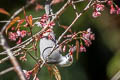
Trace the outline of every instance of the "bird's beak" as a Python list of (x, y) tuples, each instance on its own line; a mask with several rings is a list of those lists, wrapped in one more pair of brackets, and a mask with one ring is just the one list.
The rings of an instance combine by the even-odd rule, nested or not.
[(72, 56), (73, 54), (73, 52), (71, 50), (69, 54)]

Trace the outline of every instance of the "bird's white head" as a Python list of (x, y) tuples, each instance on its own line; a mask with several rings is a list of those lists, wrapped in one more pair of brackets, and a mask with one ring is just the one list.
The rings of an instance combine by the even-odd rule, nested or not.
[(70, 53), (69, 52), (66, 56), (67, 61), (65, 62), (69, 64), (67, 65), (70, 66), (73, 62), (73, 55)]
[(61, 67), (66, 67), (70, 66), (73, 62), (73, 55), (70, 53), (69, 53), (65, 56), (63, 56), (61, 62), (57, 64)]

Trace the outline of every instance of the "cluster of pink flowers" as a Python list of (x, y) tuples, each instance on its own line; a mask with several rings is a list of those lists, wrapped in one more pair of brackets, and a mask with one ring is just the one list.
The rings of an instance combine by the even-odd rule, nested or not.
[(48, 15), (45, 14), (41, 17), (40, 22), (40, 23), (43, 28), (44, 25), (45, 27), (48, 20), (49, 16), (48, 18)]
[(118, 5), (114, 4), (112, 0), (108, 0), (107, 4), (108, 2), (108, 6), (109, 4), (111, 9), (110, 10), (110, 14), (120, 14), (120, 7), (119, 9)]
[[(28, 79), (26, 80), (29, 80), (33, 72), (33, 70), (27, 71), (28, 70), (23, 70), (23, 74), (24, 73), (26, 78)], [(36, 76), (34, 80), (39, 80), (38, 76), (37, 78)]]
[(105, 10), (104, 9), (104, 5), (102, 4), (94, 4), (93, 9), (94, 7), (94, 11), (92, 15), (95, 19), (96, 18), (99, 16), (101, 16), (101, 11)]
[(13, 32), (9, 32), (9, 39), (13, 41), (17, 41), (16, 40), (18, 37), (17, 33)]
[(41, 26), (43, 27), (47, 25), (49, 27), (51, 27), (55, 25), (55, 24), (56, 23), (52, 22), (47, 23), (49, 16), (45, 14), (41, 17), (40, 22)]
[(20, 44), (22, 40), (22, 38), (26, 36), (27, 32), (28, 31), (23, 30), (19, 31), (21, 30), (17, 30), (17, 32), (9, 32), (9, 34), (8, 35), (10, 40), (15, 41), (18, 39), (17, 44)]
[[(103, 4), (99, 4), (97, 3), (93, 5), (94, 11), (92, 15), (95, 19), (96, 18), (99, 16), (101, 16), (101, 11), (105, 10), (104, 9), (104, 5)], [(110, 14), (120, 14), (120, 8), (118, 7), (119, 6), (115, 4), (112, 0), (108, 0), (107, 3), (110, 7)]]
[[(90, 28), (88, 28), (86, 32), (85, 30), (82, 34), (81, 38), (84, 42), (86, 44), (84, 45), (88, 47), (93, 43), (90, 41), (95, 40), (95, 34), (92, 33)], [(82, 43), (80, 45), (80, 52), (86, 52), (86, 48), (84, 47)]]
[(18, 36), (23, 37), (21, 38), (25, 37), (27, 32), (24, 30), (21, 31), (19, 30), (16, 32)]
[(86, 49), (83, 45), (82, 43), (80, 46), (80, 52), (86, 52)]
[[(86, 47), (85, 46), (89, 47), (92, 44), (92, 40), (95, 40), (95, 34), (94, 34), (91, 32), (91, 28), (88, 28), (86, 31), (81, 31), (81, 33), (80, 33), (80, 38), (81, 40), (80, 41), (82, 42), (80, 43), (80, 49), (79, 50), (80, 52), (86, 52)], [(69, 35), (64, 36), (64, 38), (72, 38), (72, 39), (77, 39), (77, 37), (78, 36), (77, 33), (74, 32), (73, 34), (69, 34)], [(66, 51), (66, 47), (68, 47), (65, 45), (63, 46), (62, 50), (64, 52)], [(85, 45), (85, 46), (84, 45)]]
[(29, 80), (31, 75), (32, 75), (32, 71), (23, 70), (24, 73), (26, 78)]

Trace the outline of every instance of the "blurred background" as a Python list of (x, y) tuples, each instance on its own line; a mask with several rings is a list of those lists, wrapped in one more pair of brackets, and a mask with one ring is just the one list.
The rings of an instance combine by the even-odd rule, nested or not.
[[(97, 18), (93, 18), (92, 15), (93, 9), (90, 9), (80, 17), (80, 19), (74, 25), (72, 28), (73, 31), (76, 31), (85, 30), (90, 27), (91, 29), (95, 34), (95, 39), (90, 47), (88, 48), (86, 53), (80, 53), (78, 62), (74, 57), (74, 61), (74, 62), (72, 66), (64, 68), (62, 68), (58, 67), (60, 71), (62, 78), (62, 80), (110, 80), (111, 76), (112, 78), (114, 74), (120, 70), (120, 26), (120, 15), (110, 15), (109, 11), (111, 7), (107, 6), (106, 6), (104, 11), (102, 12), (102, 16), (101, 16)], [(26, 4), (26, 0), (0, 0), (0, 8), (3, 8), (11, 14), (13, 14), (15, 11), (21, 7)], [(59, 19), (59, 23), (63, 25), (70, 25), (75, 16), (75, 14), (72, 8), (73, 7), (69, 7)], [(36, 6), (34, 5), (32, 5), (32, 6), (26, 9), (25, 8), (27, 15), (31, 15), (30, 14), (34, 17), (38, 17), (44, 14), (44, 10), (35, 11), (34, 7)], [(27, 58), (28, 60), (25, 62), (19, 61), (22, 68), (23, 69), (29, 70), (33, 68), (33, 66), (35, 63), (28, 55)], [(13, 71), (1, 76), (0, 75), (0, 80), (19, 80), (15, 72)], [(41, 71), (39, 75), (39, 79), (42, 80), (50, 80), (50, 76), (46, 68), (44, 66)], [(8, 67), (12, 66), (10, 62), (8, 60), (7, 62), (0, 64), (0, 72)], [(54, 12), (55, 12), (61, 8), (66, 1), (63, 2), (52, 6)], [(56, 26), (55, 28), (55, 32), (57, 37), (62, 33), (64, 29), (60, 29), (62, 28)], [(80, 3), (76, 4), (79, 11), (80, 11), (85, 7), (86, 3), (87, 2), (82, 2), (84, 3)], [(0, 14), (0, 20), (8, 20), (10, 17), (3, 14)], [(14, 42), (8, 41), (9, 45), (11, 46), (15, 45)], [(115, 3), (119, 5), (120, 4), (119, 0), (116, 0)], [(5, 23), (0, 23), (0, 30), (4, 24)], [(24, 17), (23, 12), (18, 16)], [(0, 60), (1, 59), (6, 56), (0, 56)], [(1, 46), (0, 48), (0, 52), (3, 51)], [(45, 4), (43, 0), (41, 4)], [(34, 32), (37, 32), (37, 29), (35, 29)], [(53, 77), (51, 80), (55, 80)], [(73, 56), (76, 57), (75, 55)]]

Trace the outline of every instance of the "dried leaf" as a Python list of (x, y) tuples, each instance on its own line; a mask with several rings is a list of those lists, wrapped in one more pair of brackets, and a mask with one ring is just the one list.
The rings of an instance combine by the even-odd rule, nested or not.
[(32, 15), (28, 16), (26, 16), (26, 13), (24, 8), (23, 7), (24, 15), (25, 19), (27, 23), (31, 26), (32, 26)]
[(52, 79), (53, 73), (52, 67), (46, 64), (45, 65), (47, 68), (50, 75), (50, 79)]
[(30, 26), (32, 26), (32, 15), (28, 16), (25, 17), (26, 21), (29, 25)]
[(13, 24), (15, 24), (16, 21), (20, 20), (20, 17), (15, 17), (9, 24), (6, 28), (6, 31), (5, 29), (6, 35), (8, 30)]
[(24, 17), (26, 18), (26, 13), (24, 8), (23, 6)]
[[(67, 26), (62, 25), (59, 27), (63, 27), (61, 28), (67, 29), (69, 27)], [(67, 30), (72, 33), (72, 30), (71, 29)]]
[(32, 76), (34, 77), (38, 72), (39, 68), (39, 64), (35, 64), (34, 68), (32, 70)]
[(79, 53), (79, 42), (80, 41), (76, 40), (76, 58), (78, 61)]
[(32, 15), (30, 15), (29, 17), (28, 15), (29, 25), (32, 26)]
[(16, 29), (20, 28), (20, 26), (25, 20), (26, 19), (21, 19), (18, 23)]
[(61, 76), (59, 71), (57, 67), (54, 65), (52, 65), (53, 73), (55, 76), (56, 80), (61, 80)]
[(7, 11), (2, 8), (0, 8), (0, 13), (10, 16), (10, 15)]
[(25, 21), (26, 19), (27, 24), (29, 24), (29, 20), (28, 16), (25, 16)]

